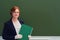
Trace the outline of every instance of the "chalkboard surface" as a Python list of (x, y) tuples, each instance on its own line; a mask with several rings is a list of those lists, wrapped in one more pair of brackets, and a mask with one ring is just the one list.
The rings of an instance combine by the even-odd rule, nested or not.
[(20, 16), (23, 20), (25, 23), (25, 24), (29, 25), (33, 27), (33, 30), (32, 35), (35, 36), (59, 36), (60, 34), (60, 0), (0, 0), (0, 34), (1, 36), (4, 25), (4, 21), (5, 22), (10, 19), (10, 10), (14, 5), (15, 7), (15, 5), (20, 7), (21, 11), (21, 16)]

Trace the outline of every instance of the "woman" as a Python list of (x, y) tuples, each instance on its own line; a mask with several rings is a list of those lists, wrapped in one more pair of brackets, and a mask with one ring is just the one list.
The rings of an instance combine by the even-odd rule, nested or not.
[[(20, 10), (19, 7), (15, 6), (13, 7), (12, 8), (10, 14), (11, 15), (11, 19), (9, 21), (5, 22), (3, 31), (2, 36), (3, 39), (8, 40), (16, 40), (23, 37), (23, 35), (19, 34), (19, 31), (21, 27), (21, 24), (24, 24), (23, 20), (19, 19), (21, 20), (18, 19), (20, 14)], [(29, 35), (28, 37), (30, 37)]]

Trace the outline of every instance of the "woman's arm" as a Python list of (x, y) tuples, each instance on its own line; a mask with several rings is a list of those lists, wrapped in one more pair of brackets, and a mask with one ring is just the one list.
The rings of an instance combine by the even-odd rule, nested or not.
[(10, 29), (7, 23), (6, 24), (5, 22), (4, 27), (2, 35), (2, 38), (5, 39), (14, 39), (14, 36), (10, 35), (10, 30), (8, 29)]

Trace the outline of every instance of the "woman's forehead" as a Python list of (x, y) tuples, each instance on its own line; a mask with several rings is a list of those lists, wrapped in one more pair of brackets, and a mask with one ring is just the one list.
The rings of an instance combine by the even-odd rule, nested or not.
[(16, 9), (15, 12), (19, 12), (19, 9)]

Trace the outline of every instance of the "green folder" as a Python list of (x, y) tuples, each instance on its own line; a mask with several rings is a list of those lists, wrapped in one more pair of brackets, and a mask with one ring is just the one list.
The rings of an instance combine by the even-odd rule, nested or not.
[(31, 35), (33, 28), (30, 26), (24, 24), (23, 23), (19, 33), (20, 35), (21, 33), (22, 37), (21, 39), (17, 39), (20, 40), (29, 40), (28, 35)]

